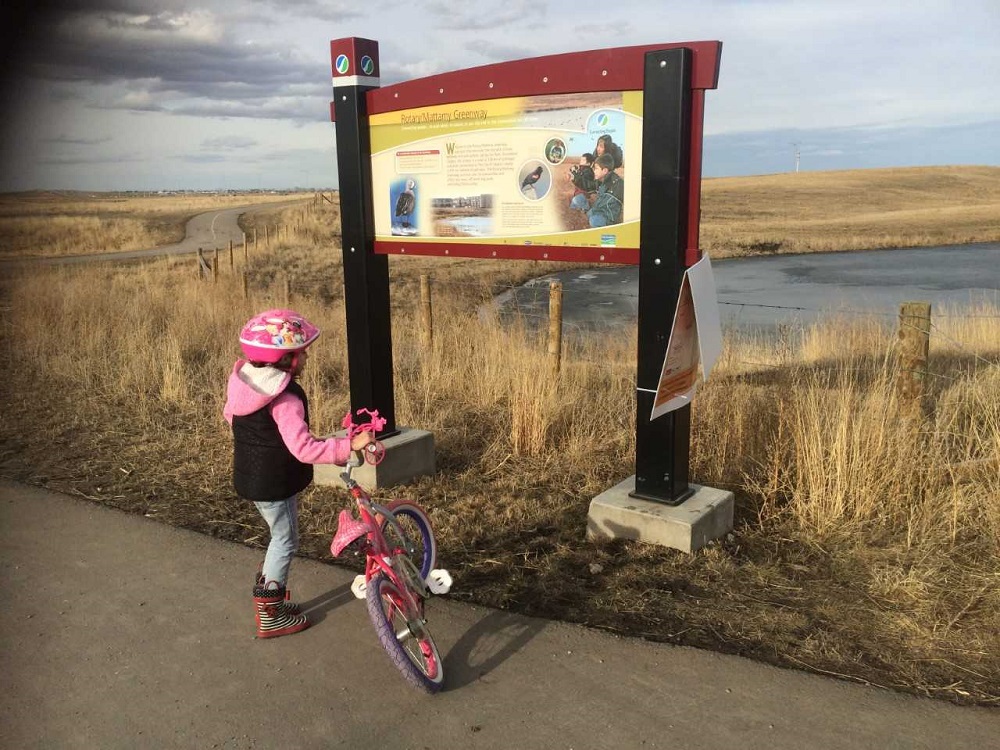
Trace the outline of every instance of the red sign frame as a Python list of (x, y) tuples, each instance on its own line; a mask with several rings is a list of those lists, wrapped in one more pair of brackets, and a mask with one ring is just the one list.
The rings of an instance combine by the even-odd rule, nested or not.
[[(365, 92), (368, 115), (436, 105), (512, 97), (612, 91), (642, 90), (644, 86), (644, 66), (646, 53), (667, 49), (686, 48), (691, 50), (693, 65), (691, 80), (691, 135), (687, 235), (685, 246), (685, 263), (690, 267), (700, 258), (699, 235), (702, 147), (705, 90), (717, 88), (721, 53), (721, 41), (700, 41), (636, 46), (560, 54), (475, 67), (403, 82)], [(543, 259), (582, 262), (606, 262), (609, 254), (605, 248), (533, 244), (529, 246), (489, 243), (409, 242), (377, 239), (373, 242), (375, 254), (400, 254), (531, 260)], [(614, 262), (639, 264), (639, 249), (619, 248), (614, 254)], [(341, 53), (355, 51), (341, 49), (331, 42), (331, 62)], [(341, 74), (333, 67), (334, 78)], [(331, 120), (335, 118), (331, 103)]]

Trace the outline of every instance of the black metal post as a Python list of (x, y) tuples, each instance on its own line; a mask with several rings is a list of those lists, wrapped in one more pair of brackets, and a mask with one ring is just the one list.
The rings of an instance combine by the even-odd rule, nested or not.
[(636, 483), (632, 496), (677, 506), (694, 492), (689, 487), (690, 406), (649, 420), (684, 274), (684, 255), (687, 230), (691, 136), (690, 129), (692, 52), (686, 47), (647, 53), (645, 60), (643, 112), (642, 169), (638, 309), (638, 331), (636, 421)]
[[(378, 85), (338, 83), (336, 58), (334, 64), (334, 102), (339, 182), (351, 409), (362, 408), (376, 409), (387, 421), (382, 438), (396, 432), (393, 378), (388, 261), (387, 255), (374, 255), (374, 222), (369, 124), (365, 93)], [(359, 71), (364, 67), (378, 69), (377, 42), (352, 38), (348, 42), (349, 71)], [(344, 80), (358, 81), (356, 75)]]

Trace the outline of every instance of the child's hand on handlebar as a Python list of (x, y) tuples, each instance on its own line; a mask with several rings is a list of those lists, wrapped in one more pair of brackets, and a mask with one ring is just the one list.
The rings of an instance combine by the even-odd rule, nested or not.
[(355, 424), (352, 412), (348, 411), (342, 421), (342, 425), (347, 431), (352, 452), (361, 452), (364, 461), (372, 465), (378, 465), (385, 456), (385, 447), (374, 438), (374, 433), (382, 430), (386, 424), (387, 420), (379, 416), (378, 410), (359, 409), (357, 414), (369, 417), (371, 421)]
[(363, 431), (351, 438), (351, 451), (361, 451), (368, 445), (373, 442), (373, 438), (370, 432), (366, 431)]

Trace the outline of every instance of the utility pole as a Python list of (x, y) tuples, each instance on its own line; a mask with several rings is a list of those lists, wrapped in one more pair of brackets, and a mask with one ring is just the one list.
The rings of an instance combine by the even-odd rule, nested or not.
[(795, 168), (795, 172), (798, 173), (800, 164), (800, 151), (798, 142), (793, 142)]

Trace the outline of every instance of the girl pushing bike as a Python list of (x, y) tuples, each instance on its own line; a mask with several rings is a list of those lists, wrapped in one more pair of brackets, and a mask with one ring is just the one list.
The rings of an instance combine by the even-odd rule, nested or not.
[(364, 449), (373, 439), (367, 430), (349, 437), (315, 438), (309, 430), (308, 398), (297, 380), (307, 363), (309, 346), (320, 336), (320, 329), (294, 310), (272, 309), (250, 318), (239, 334), (240, 345), (246, 358), (237, 360), (229, 377), (224, 416), (232, 427), (234, 443), (233, 482), (237, 495), (253, 502), (270, 529), (270, 543), (254, 582), (253, 596), (258, 638), (272, 638), (299, 632), (310, 626), (307, 618), (290, 599), (287, 582), (290, 565), (299, 543), (297, 497), (313, 480), (313, 464), (346, 464), (352, 452)]

